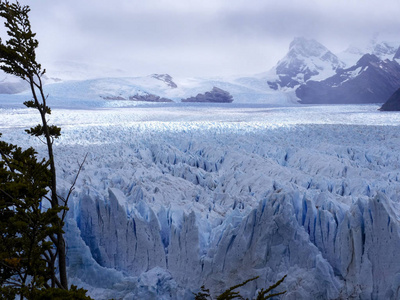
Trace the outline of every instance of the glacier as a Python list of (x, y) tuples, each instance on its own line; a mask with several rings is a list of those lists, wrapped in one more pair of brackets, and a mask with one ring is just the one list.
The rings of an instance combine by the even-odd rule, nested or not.
[[(59, 108), (53, 110), (50, 121), (62, 127), (62, 136), (54, 143), (60, 191), (66, 193), (74, 179), (80, 162), (87, 153), (87, 158), (72, 195), (66, 228), (70, 282), (89, 290), (89, 294), (96, 299), (191, 299), (203, 284), (215, 294), (254, 276), (260, 277), (242, 288), (241, 293), (246, 297), (253, 297), (259, 289), (267, 287), (287, 273), (287, 278), (275, 291), (288, 291), (281, 299), (400, 299), (400, 205), (399, 201), (400, 189), (400, 114), (389, 112), (378, 112), (379, 105), (285, 106), (256, 105), (164, 104), (114, 108), (97, 107), (83, 102), (72, 109)], [(42, 143), (24, 133), (25, 129), (40, 121), (35, 111), (6, 105), (1, 98), (0, 129), (5, 140), (23, 146), (33, 145), (42, 154), (46, 153)]]

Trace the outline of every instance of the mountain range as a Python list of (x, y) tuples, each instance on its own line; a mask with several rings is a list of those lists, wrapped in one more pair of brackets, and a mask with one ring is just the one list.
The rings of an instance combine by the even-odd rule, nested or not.
[(339, 69), (336, 74), (324, 80), (318, 81), (310, 80), (305, 84), (300, 86), (296, 91), (296, 95), (300, 98), (302, 103), (338, 103), (342, 104), (357, 103), (374, 103), (385, 102), (388, 98), (400, 85), (400, 65), (394, 60), (380, 60), (375, 54), (364, 54), (355, 65), (345, 69)]
[[(387, 42), (378, 43), (374, 40), (363, 50), (352, 46), (342, 54), (343, 60), (316, 41), (303, 38), (297, 38), (290, 44), (289, 53), (277, 65), (272, 71), (278, 75), (279, 79), (268, 83), (270, 87), (276, 90), (284, 88), (293, 88), (300, 103), (319, 104), (346, 104), (369, 103), (381, 103), (386, 101), (392, 93), (400, 87), (400, 66), (398, 58), (400, 54), (400, 48), (393, 47)], [(352, 65), (347, 65), (356, 55), (360, 55), (359, 59)]]
[[(56, 74), (61, 78), (49, 76), (45, 78), (47, 93), (57, 98), (63, 98), (100, 101), (100, 104), (106, 101), (116, 101), (179, 102), (189, 99), (194, 102), (201, 98), (195, 98), (216, 88), (230, 96), (235, 103), (266, 103), (276, 105), (284, 105), (296, 103), (319, 104), (384, 103), (400, 86), (400, 49), (397, 44), (374, 39), (362, 46), (352, 46), (340, 54), (335, 54), (316, 40), (297, 37), (290, 43), (288, 52), (272, 69), (264, 73), (243, 77), (239, 76), (227, 78), (174, 78), (167, 74), (154, 74), (142, 77), (109, 77), (105, 70), (103, 78), (68, 80), (62, 78), (73, 78), (70, 68), (65, 77), (61, 71)], [(0, 77), (0, 94), (29, 93), (28, 85), (23, 81), (2, 73)], [(77, 74), (77, 78), (82, 78), (79, 65), (74, 64)]]

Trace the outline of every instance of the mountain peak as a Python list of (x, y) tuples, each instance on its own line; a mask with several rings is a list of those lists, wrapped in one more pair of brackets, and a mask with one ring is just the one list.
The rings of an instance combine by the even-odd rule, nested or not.
[(372, 54), (364, 54), (357, 62), (356, 66), (366, 66), (371, 64), (372, 63), (379, 63), (381, 61), (376, 55)]
[(309, 40), (304, 37), (295, 37), (292, 41), (289, 46), (289, 50), (290, 49), (296, 46), (297, 45), (299, 45), (307, 43)]
[(294, 53), (297, 55), (302, 55), (308, 57), (318, 57), (325, 54), (325, 53), (330, 51), (324, 46), (320, 43), (313, 39), (307, 39), (303, 37), (296, 37), (290, 44), (289, 49), (289, 53)]
[(271, 88), (277, 89), (278, 86), (291, 88), (304, 83), (311, 79), (316, 80), (322, 80), (335, 74), (338, 68), (343, 68), (344, 64), (330, 51), (320, 43), (313, 39), (307, 39), (303, 37), (296, 37), (290, 44), (289, 51), (283, 59), (279, 61), (275, 69), (276, 73), (279, 77), (279, 79), (276, 83), (272, 82), (269, 82)]

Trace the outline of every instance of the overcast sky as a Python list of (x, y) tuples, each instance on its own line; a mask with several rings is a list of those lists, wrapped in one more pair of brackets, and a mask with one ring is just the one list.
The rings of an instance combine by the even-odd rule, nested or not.
[(38, 55), (43, 65), (49, 69), (54, 66), (54, 62), (71, 61), (96, 66), (102, 66), (120, 69), (133, 76), (146, 75), (154, 73), (168, 73), (174, 76), (205, 76), (260, 73), (269, 70), (287, 52), (290, 41), (297, 35), (316, 39), (334, 52), (340, 52), (356, 40), (369, 39), (376, 32), (383, 34), (400, 34), (400, 0), (112, 0), (41, 0), (33, 1), (21, 0), (21, 4), (29, 4), (32, 10), (30, 15), (33, 28), (39, 41)]

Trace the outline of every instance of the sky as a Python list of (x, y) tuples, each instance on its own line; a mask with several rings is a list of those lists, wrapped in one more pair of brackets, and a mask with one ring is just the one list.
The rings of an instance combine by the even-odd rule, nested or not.
[(375, 32), (383, 35), (400, 34), (400, 1), (396, 0), (112, 0), (40, 0), (34, 1), (20, 0), (20, 3), (31, 6), (30, 17), (33, 29), (39, 41), (38, 58), (49, 73), (68, 69), (72, 72), (81, 70), (82, 76), (109, 76), (114, 75), (141, 76), (157, 73), (167, 73), (173, 76), (204, 76), (249, 75), (268, 71), (285, 55), (292, 39), (298, 36), (315, 39), (336, 53), (344, 50), (351, 44), (370, 39)]

